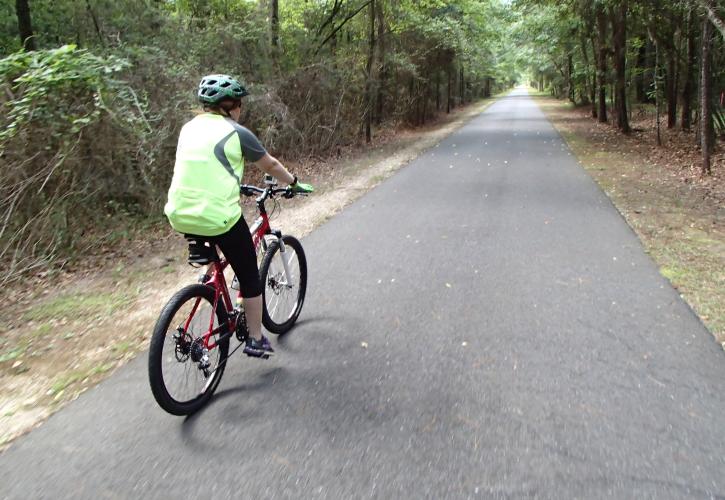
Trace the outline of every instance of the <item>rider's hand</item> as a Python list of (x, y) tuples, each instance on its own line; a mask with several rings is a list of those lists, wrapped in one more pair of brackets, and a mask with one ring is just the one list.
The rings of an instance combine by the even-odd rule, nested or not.
[(303, 183), (297, 181), (289, 185), (291, 189), (295, 194), (308, 194), (314, 192), (314, 189), (312, 185)]

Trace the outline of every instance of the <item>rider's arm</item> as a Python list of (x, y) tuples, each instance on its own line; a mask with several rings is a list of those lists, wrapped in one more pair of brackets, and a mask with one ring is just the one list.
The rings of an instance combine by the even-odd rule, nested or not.
[(261, 144), (256, 136), (248, 129), (229, 119), (229, 123), (234, 127), (238, 135), (244, 158), (250, 163), (256, 164), (266, 173), (271, 175), (283, 183), (291, 184), (295, 182), (295, 177), (287, 171), (283, 165), (275, 158), (271, 156)]
[(279, 161), (268, 153), (255, 162), (263, 170), (274, 177), (278, 180), (289, 184), (288, 192), (291, 197), (294, 193), (301, 194), (310, 194), (314, 192), (314, 188), (312, 185), (298, 182), (297, 177), (292, 175)]
[(264, 172), (271, 175), (280, 181), (287, 184), (291, 184), (295, 181), (295, 177), (274, 157), (267, 153), (254, 163), (261, 168)]

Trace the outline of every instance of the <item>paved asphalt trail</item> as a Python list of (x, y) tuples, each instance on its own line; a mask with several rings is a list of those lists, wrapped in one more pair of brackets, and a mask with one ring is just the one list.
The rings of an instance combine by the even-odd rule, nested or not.
[(308, 297), (298, 328), (277, 342), (279, 357), (268, 362), (234, 358), (212, 403), (187, 420), (166, 415), (151, 400), (144, 354), (0, 455), (0, 498), (522, 498), (704, 498), (725, 497), (725, 354), (657, 270), (612, 204), (579, 165), (531, 98), (521, 89), (500, 101), (304, 239), (311, 272)]

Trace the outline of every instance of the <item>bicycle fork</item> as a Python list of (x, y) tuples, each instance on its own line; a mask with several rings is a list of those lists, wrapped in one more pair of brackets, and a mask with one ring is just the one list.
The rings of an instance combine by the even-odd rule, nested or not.
[(286, 281), (286, 286), (292, 286), (292, 276), (289, 268), (289, 264), (286, 251), (286, 247), (284, 243), (281, 231), (277, 230), (270, 231), (276, 238), (279, 245), (279, 250), (284, 270)]
[(280, 236), (278, 239), (281, 259), (282, 261), (286, 279), (287, 286), (290, 286), (292, 283), (292, 278), (286, 253), (285, 245), (282, 238)]

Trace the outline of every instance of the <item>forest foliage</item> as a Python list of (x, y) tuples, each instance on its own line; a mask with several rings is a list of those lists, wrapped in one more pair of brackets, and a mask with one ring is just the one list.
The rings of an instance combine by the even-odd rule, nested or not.
[(0, 254), (10, 268), (2, 279), (11, 279), (30, 269), (46, 267), (52, 260), (81, 252), (137, 215), (151, 214), (159, 219), (172, 169), (178, 129), (195, 113), (195, 90), (202, 74), (225, 72), (241, 78), (250, 89), (242, 122), (256, 132), (269, 150), (283, 158), (296, 160), (333, 154), (340, 147), (371, 139), (376, 129), (425, 123), (435, 115), (510, 85), (517, 75), (506, 46), (508, 8), (501, 0), (317, 0), (84, 0), (0, 1), (0, 105), (4, 109), (0, 119), (0, 209)]
[(527, 66), (532, 85), (577, 104), (591, 106), (591, 115), (602, 123), (611, 122), (624, 133), (630, 133), (633, 109), (650, 103), (655, 109), (658, 144), (662, 142), (660, 129), (665, 127), (693, 133), (692, 140), (700, 145), (703, 153), (702, 175), (711, 174), (710, 157), (717, 137), (725, 133), (725, 0), (514, 0), (521, 15), (513, 37), (522, 47), (522, 61)]
[[(722, 130), (723, 50), (723, 0), (17, 0), (0, 0), (0, 212), (0, 254), (9, 267), (2, 280), (14, 279), (29, 270), (47, 267), (52, 261), (82, 252), (132, 220), (159, 219), (172, 169), (178, 131), (196, 110), (195, 89), (202, 74), (224, 72), (240, 77), (250, 90), (242, 119), (273, 153), (289, 161), (333, 155), (342, 147), (368, 141), (381, 129), (422, 125), (437, 114), (527, 80), (542, 89), (592, 107), (592, 114), (626, 132), (633, 101), (667, 106), (667, 126), (694, 129), (693, 140), (707, 139)], [(698, 133), (702, 124), (714, 124), (706, 135)]]

